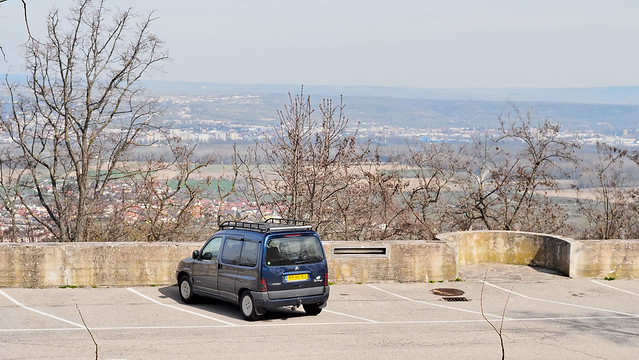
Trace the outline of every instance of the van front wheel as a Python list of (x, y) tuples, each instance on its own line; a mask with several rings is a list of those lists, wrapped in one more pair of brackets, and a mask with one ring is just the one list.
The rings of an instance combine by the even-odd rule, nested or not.
[(189, 304), (193, 304), (196, 300), (196, 296), (193, 291), (192, 283), (188, 275), (184, 275), (179, 279), (178, 286), (180, 297), (184, 303)]
[(252, 321), (256, 321), (260, 317), (256, 311), (254, 301), (250, 291), (245, 291), (241, 294), (240, 301), (240, 306), (242, 315), (245, 320)]

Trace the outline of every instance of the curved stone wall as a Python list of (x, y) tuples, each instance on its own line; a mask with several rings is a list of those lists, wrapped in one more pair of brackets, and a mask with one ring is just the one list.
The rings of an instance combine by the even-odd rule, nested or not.
[(486, 263), (499, 263), (521, 265), (539, 266), (555, 270), (569, 276), (571, 275), (571, 251), (573, 244), (573, 240), (545, 234), (508, 231), (469, 231), (465, 232), (456, 232), (440, 234), (437, 239), (456, 244), (458, 253), (458, 265), (464, 265)]

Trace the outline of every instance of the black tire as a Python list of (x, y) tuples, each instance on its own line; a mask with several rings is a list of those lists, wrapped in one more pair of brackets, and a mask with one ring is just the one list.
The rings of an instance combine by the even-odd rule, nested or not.
[(240, 308), (242, 315), (245, 320), (252, 321), (257, 321), (260, 317), (256, 310), (254, 301), (250, 291), (244, 291), (240, 297)]
[(322, 309), (323, 308), (319, 305), (321, 304), (304, 304), (303, 307), (306, 314), (311, 316), (315, 316), (321, 313)]
[(193, 304), (196, 300), (196, 296), (193, 292), (193, 286), (190, 277), (186, 275), (180, 277), (178, 283), (178, 290), (180, 297), (184, 303), (189, 304)]

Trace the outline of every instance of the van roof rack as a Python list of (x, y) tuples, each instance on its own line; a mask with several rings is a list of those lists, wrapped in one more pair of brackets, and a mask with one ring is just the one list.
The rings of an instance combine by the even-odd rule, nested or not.
[(311, 230), (313, 225), (308, 221), (291, 219), (271, 218), (261, 222), (226, 221), (225, 221), (218, 225), (221, 230), (232, 229), (237, 229), (253, 231), (263, 233), (269, 233), (281, 231), (296, 230)]

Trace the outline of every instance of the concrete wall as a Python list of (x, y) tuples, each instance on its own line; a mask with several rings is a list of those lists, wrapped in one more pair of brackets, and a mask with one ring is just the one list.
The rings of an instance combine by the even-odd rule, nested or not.
[(86, 286), (99, 285), (117, 285), (121, 286), (134, 285), (169, 284), (175, 282), (174, 273), (178, 260), (189, 256), (193, 250), (200, 247), (202, 243), (74, 243), (64, 244), (58, 243), (12, 244), (0, 244), (0, 287), (46, 287), (68, 285)]
[(571, 240), (550, 235), (520, 232), (502, 231), (470, 231), (441, 234), (437, 237), (443, 241), (454, 242), (458, 244), (458, 253), (459, 265), (466, 265), (484, 263), (498, 263), (537, 266), (556, 270), (566, 275), (570, 275), (570, 262)]
[[(423, 282), (457, 279), (458, 266), (482, 263), (501, 263), (538, 266), (554, 269), (572, 277), (592, 277), (639, 278), (639, 240), (580, 241), (541, 234), (495, 231), (479, 231), (441, 234), (439, 240), (421, 241), (324, 242), (329, 266), (329, 279), (336, 283), (349, 283), (387, 281)], [(46, 287), (70, 285), (81, 286), (101, 286), (162, 285), (175, 283), (174, 271), (179, 260), (190, 256), (193, 250), (200, 248), (203, 243), (50, 243), (24, 244), (2, 243), (0, 247), (0, 287)]]
[[(78, 286), (109, 285), (119, 286), (175, 284), (175, 269), (179, 260), (191, 256), (192, 251), (201, 247), (202, 243), (71, 243), (6, 244), (0, 244), (0, 287), (46, 287), (70, 285)], [(376, 242), (324, 242), (329, 268), (329, 280), (338, 283), (348, 283), (382, 281), (421, 281), (455, 279), (457, 274), (455, 251), (448, 244), (438, 241), (402, 241)], [(371, 249), (384, 249), (384, 254), (365, 254)], [(356, 254), (334, 254), (335, 247), (343, 252)]]
[(583, 241), (573, 241), (574, 245), (571, 254), (571, 277), (588, 277), (603, 278), (607, 277), (616, 278), (639, 278), (639, 240), (585, 240)]
[(521, 232), (497, 231), (471, 231), (449, 233), (437, 235), (440, 240), (458, 244), (459, 265), (463, 265), (483, 263), (500, 263), (537, 266), (553, 269), (571, 277), (590, 277), (639, 278), (639, 240), (575, 240), (551, 235)]
[(337, 283), (350, 283), (384, 281), (424, 282), (455, 279), (457, 275), (456, 245), (438, 241), (388, 241), (346, 242), (324, 242), (330, 273), (328, 278)]

